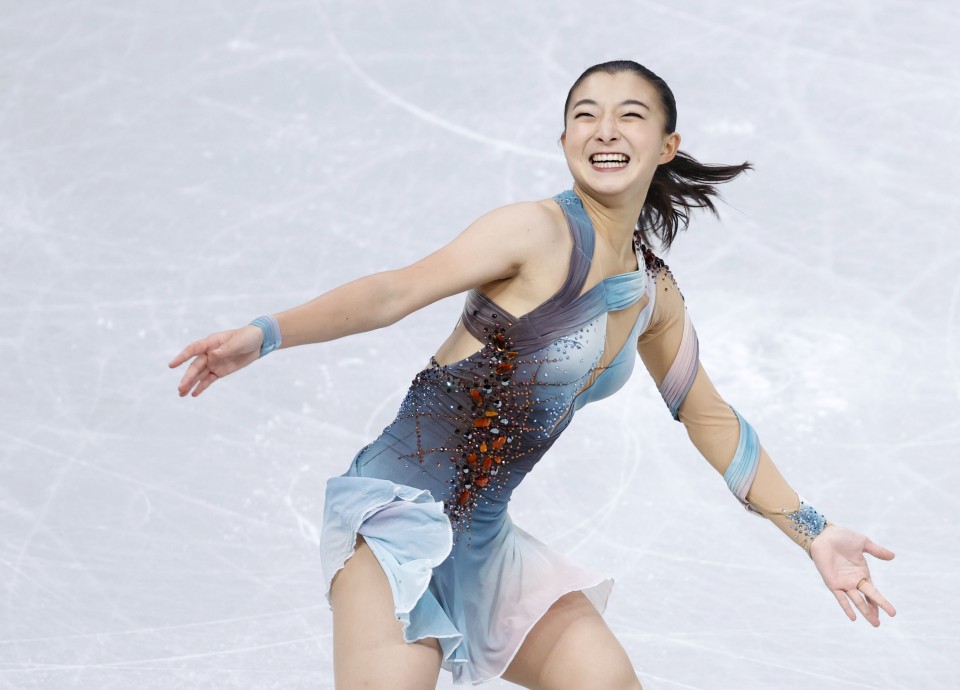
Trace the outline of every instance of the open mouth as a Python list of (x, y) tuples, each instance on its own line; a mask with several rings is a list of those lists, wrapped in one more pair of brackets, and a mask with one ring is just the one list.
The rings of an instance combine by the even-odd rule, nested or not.
[(590, 161), (593, 167), (601, 169), (621, 168), (626, 166), (630, 159), (626, 154), (618, 153), (597, 153), (590, 156)]

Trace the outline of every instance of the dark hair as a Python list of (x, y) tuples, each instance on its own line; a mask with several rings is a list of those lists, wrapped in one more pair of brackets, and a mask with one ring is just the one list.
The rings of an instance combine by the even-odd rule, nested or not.
[[(657, 238), (665, 250), (669, 248), (679, 231), (687, 229), (689, 223), (689, 211), (706, 208), (719, 218), (719, 213), (711, 197), (720, 198), (715, 185), (730, 181), (753, 166), (747, 161), (739, 165), (705, 165), (679, 149), (670, 162), (658, 166), (652, 179), (638, 222), (640, 238), (647, 246), (651, 246), (651, 235)], [(594, 65), (582, 73), (569, 90), (564, 107), (564, 129), (573, 91), (588, 77), (599, 72), (610, 74), (630, 72), (650, 82), (657, 90), (665, 118), (665, 134), (676, 132), (677, 110), (674, 94), (664, 80), (645, 67), (631, 60), (617, 60)]]

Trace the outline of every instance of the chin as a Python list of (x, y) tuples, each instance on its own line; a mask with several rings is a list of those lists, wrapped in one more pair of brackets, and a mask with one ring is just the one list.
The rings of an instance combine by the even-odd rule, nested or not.
[[(601, 176), (593, 176), (588, 180), (581, 180), (577, 183), (585, 189), (598, 196), (607, 197), (616, 197), (638, 193), (636, 189), (637, 185), (635, 180), (615, 179), (613, 175), (608, 175), (609, 179), (605, 179)], [(601, 179), (596, 179), (596, 177), (601, 177)]]

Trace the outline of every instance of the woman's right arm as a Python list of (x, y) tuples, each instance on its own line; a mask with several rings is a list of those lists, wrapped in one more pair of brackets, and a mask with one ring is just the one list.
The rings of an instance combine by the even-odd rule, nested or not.
[[(340, 286), (301, 305), (276, 314), (282, 338), (281, 348), (326, 341), (387, 326), (431, 303), (469, 289), (516, 276), (530, 257), (550, 239), (552, 218), (541, 204), (532, 202), (509, 205), (490, 212), (473, 223), (447, 245), (409, 266), (366, 276)], [(212, 334), (187, 346), (168, 366), (174, 368), (194, 358), (178, 387), (181, 396), (198, 395), (216, 380), (235, 371), (258, 359), (263, 332), (254, 325), (241, 328)]]
[(478, 219), (447, 245), (411, 265), (366, 276), (340, 286), (304, 304), (276, 314), (283, 338), (283, 347), (322, 342), (387, 326), (440, 299), (495, 281), (514, 277), (536, 247), (536, 236), (543, 231), (545, 211), (536, 203), (523, 203), (500, 208)]

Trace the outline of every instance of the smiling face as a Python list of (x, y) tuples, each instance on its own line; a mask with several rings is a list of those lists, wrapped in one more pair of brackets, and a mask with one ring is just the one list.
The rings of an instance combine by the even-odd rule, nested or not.
[(648, 81), (635, 73), (626, 71), (612, 74), (601, 72), (592, 74), (581, 82), (571, 94), (569, 109), (565, 115), (565, 130), (561, 139), (568, 166), (578, 186), (602, 198), (645, 195), (657, 166), (672, 159), (679, 146), (679, 134), (665, 132), (665, 116), (657, 89)]

